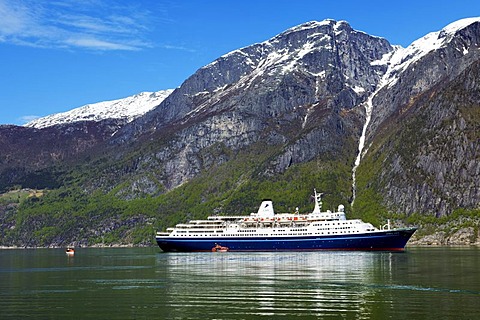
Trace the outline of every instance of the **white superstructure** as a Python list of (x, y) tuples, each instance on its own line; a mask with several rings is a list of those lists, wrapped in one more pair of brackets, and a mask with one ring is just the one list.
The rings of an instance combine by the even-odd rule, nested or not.
[(389, 223), (380, 230), (376, 228), (371, 224), (358, 219), (346, 219), (344, 205), (339, 205), (337, 211), (333, 212), (329, 210), (322, 212), (321, 194), (314, 190), (315, 206), (313, 211), (308, 214), (299, 214), (297, 209), (295, 213), (285, 213), (275, 214), (271, 200), (264, 200), (261, 204), (257, 213), (252, 213), (248, 216), (210, 216), (205, 220), (192, 220), (187, 223), (177, 224), (174, 228), (170, 228), (165, 232), (157, 232), (157, 237), (191, 238), (195, 237), (202, 238), (214, 238), (219, 239), (236, 237), (240, 238), (261, 237), (292, 237), (358, 234), (380, 232), (391, 229)]

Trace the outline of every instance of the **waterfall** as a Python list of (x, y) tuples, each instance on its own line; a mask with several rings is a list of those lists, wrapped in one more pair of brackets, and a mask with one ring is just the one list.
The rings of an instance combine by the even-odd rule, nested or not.
[(373, 106), (373, 101), (372, 103), (373, 98), (378, 91), (375, 91), (367, 100), (365, 107), (366, 117), (365, 123), (363, 127), (362, 133), (360, 139), (359, 138), (358, 152), (352, 171), (352, 199), (351, 206), (353, 207), (356, 195), (356, 171), (360, 163), (363, 153), (365, 143), (367, 128), (371, 119), (372, 112)]
[(373, 100), (377, 93), (386, 86), (392, 84), (392, 81), (395, 81), (396, 79), (394, 75), (392, 77), (393, 69), (390, 65), (389, 67), (381, 79), (376, 89), (368, 98), (365, 104), (366, 117), (361, 136), (359, 140), (358, 153), (354, 165), (352, 169), (352, 199), (351, 206), (353, 207), (356, 196), (356, 171), (360, 163), (362, 158), (368, 150), (364, 150), (367, 130), (369, 123), (370, 123), (373, 109)]

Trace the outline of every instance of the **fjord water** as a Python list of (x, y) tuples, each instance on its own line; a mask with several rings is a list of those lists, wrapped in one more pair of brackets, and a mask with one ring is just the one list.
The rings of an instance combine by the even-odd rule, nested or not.
[(62, 249), (30, 249), (0, 250), (0, 319), (311, 319), (478, 319), (480, 298), (480, 248), (409, 248), (403, 253), (377, 252), (346, 252), (208, 253), (162, 253), (158, 248), (79, 248), (74, 257), (67, 257)]

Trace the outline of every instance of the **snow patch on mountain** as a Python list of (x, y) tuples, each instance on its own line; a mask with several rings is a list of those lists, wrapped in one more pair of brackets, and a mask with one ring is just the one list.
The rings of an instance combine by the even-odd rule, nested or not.
[(144, 92), (125, 98), (85, 105), (66, 112), (54, 114), (31, 121), (24, 125), (25, 127), (44, 128), (60, 124), (77, 122), (82, 121), (99, 121), (107, 119), (125, 119), (129, 122), (146, 113), (158, 105), (173, 92), (173, 88), (156, 92)]
[[(408, 67), (428, 54), (445, 46), (452, 40), (457, 32), (467, 27), (476, 22), (480, 22), (480, 17), (476, 17), (474, 18), (467, 18), (456, 21), (448, 25), (441, 30), (440, 31), (432, 32), (415, 41), (406, 48), (398, 47), (396, 49), (392, 54), (379, 61), (373, 62), (377, 64), (388, 64), (389, 68), (387, 72), (388, 76), (385, 85), (392, 86), (398, 81), (398, 75), (408, 68)], [(463, 54), (469, 53), (464, 47)]]

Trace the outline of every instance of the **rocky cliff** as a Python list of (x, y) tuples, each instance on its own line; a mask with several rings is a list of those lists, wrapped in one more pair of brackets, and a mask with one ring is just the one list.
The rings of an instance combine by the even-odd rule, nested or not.
[(364, 167), (377, 173), (361, 187), (372, 188), (384, 198), (384, 203), (390, 210), (399, 212), (432, 214), (438, 216), (447, 215), (457, 208), (478, 208), (480, 201), (480, 171), (479, 90), (480, 22), (474, 21), (460, 29), (447, 28), (416, 41), (435, 41), (441, 44), (428, 51), (394, 76), (373, 98), (372, 120), (369, 127), (368, 142), (371, 146), (367, 154), (368, 160)]
[[(142, 157), (139, 168), (151, 167), (162, 168), (162, 186), (168, 190), (183, 184), (214, 162), (214, 155), (205, 155), (206, 159), (201, 159), (201, 152), (221, 143), (230, 151), (237, 151), (261, 141), (276, 146), (277, 151), (266, 170), (272, 174), (282, 173), (291, 165), (308, 162), (322, 155), (334, 160), (346, 157), (347, 161), (355, 152), (355, 144), (361, 130), (363, 115), (354, 109), (374, 91), (387, 66), (372, 64), (394, 49), (386, 40), (353, 30), (346, 22), (327, 20), (322, 22), (310, 22), (291, 29), (265, 42), (231, 52), (199, 70), (188, 79), (157, 108), (141, 118), (127, 125), (115, 135), (113, 142), (117, 144), (130, 143), (150, 137), (164, 141), (165, 145), (157, 152)], [(216, 159), (217, 164), (229, 160), (228, 155), (224, 154)]]

